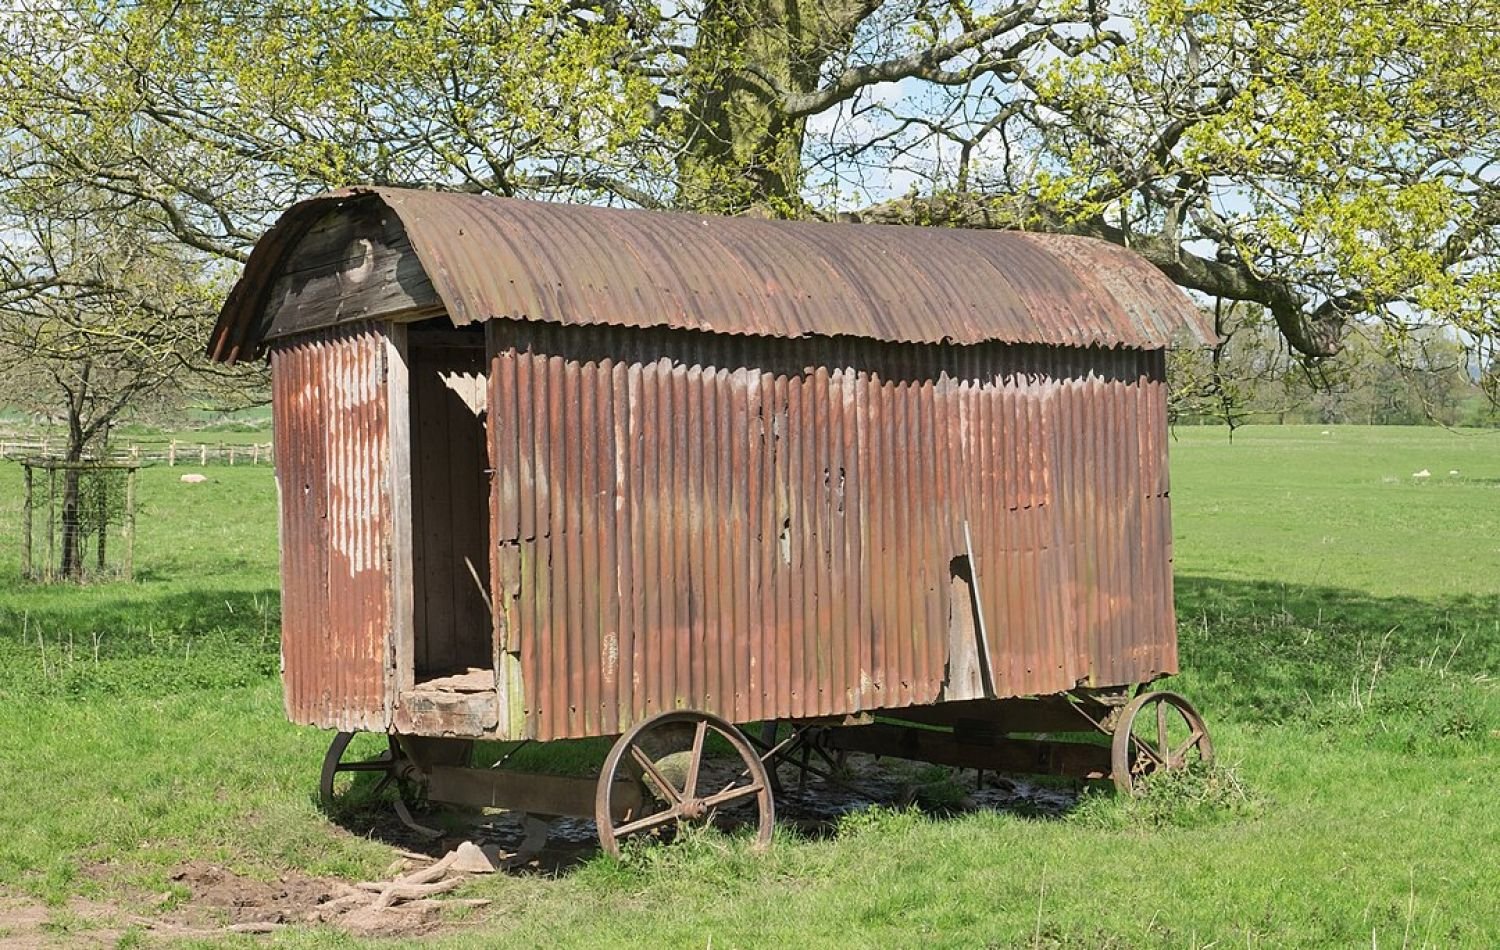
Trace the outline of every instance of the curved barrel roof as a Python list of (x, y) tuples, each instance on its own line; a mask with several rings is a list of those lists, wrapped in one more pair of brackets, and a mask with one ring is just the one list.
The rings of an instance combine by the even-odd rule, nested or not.
[[(285, 276), (293, 251), (317, 223), (379, 205), (382, 218), (393, 214), (454, 325), (503, 317), (571, 325), (605, 324), (779, 337), (848, 336), (892, 342), (971, 344), (990, 341), (1081, 347), (1163, 348), (1184, 330), (1199, 342), (1212, 342), (1215, 334), (1199, 309), (1164, 274), (1132, 252), (1092, 239), (1022, 232), (796, 222), (612, 209), (451, 193), (380, 188), (351, 188), (315, 197), (291, 207), (254, 248), (243, 275), (228, 297), (207, 350), (211, 359), (231, 361), (258, 353), (262, 339), (292, 331), (273, 326), (272, 286)], [(329, 314), (322, 326), (372, 315), (356, 310)]]

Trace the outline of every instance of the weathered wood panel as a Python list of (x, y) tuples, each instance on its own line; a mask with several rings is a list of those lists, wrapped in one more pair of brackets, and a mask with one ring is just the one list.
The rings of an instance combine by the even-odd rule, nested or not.
[(485, 427), (485, 365), (482, 333), (431, 335), (413, 327), (408, 338), (408, 363), (411, 398), (411, 487), (414, 666), (417, 681), (474, 667), (493, 668), (492, 622), (486, 602), (490, 566), (488, 505), (490, 490)]
[(443, 307), (397, 216), (379, 203), (362, 202), (350, 210), (334, 209), (312, 225), (287, 255), (266, 298), (263, 315), (268, 340), (351, 321), (369, 319), (401, 320), (416, 319), (439, 312)]

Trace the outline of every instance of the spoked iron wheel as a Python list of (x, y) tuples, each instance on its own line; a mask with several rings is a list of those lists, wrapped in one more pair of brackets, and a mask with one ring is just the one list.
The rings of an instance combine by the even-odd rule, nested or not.
[(341, 774), (378, 773), (381, 777), (369, 794), (372, 800), (394, 784), (398, 793), (391, 804), (401, 822), (418, 833), (434, 838), (440, 832), (416, 822), (405, 800), (407, 789), (402, 787), (402, 772), (407, 764), (395, 735), (387, 735), (387, 749), (371, 758), (344, 761), (344, 756), (356, 733), (340, 732), (334, 738), (325, 756), (320, 776), (319, 791), (320, 802), (325, 812), (331, 812), (352, 786), (352, 781), (347, 782), (340, 779)]
[(1194, 706), (1181, 694), (1165, 691), (1142, 693), (1121, 710), (1114, 730), (1112, 750), (1112, 778), (1118, 790), (1126, 794), (1134, 793), (1137, 779), (1159, 771), (1181, 769), (1195, 762), (1211, 763), (1215, 754), (1205, 722)]
[[(601, 846), (607, 852), (618, 857), (621, 838), (650, 836), (668, 839), (681, 825), (724, 824), (732, 812), (755, 808), (756, 849), (768, 847), (774, 826), (774, 805), (770, 782), (761, 760), (737, 727), (711, 714), (684, 710), (664, 713), (641, 722), (620, 737), (610, 751), (599, 778), (595, 814)], [(640, 805), (634, 808), (623, 808), (617, 785), (633, 782), (640, 788)], [(726, 743), (735, 755), (727, 768), (706, 758), (710, 744)]]
[(355, 734), (351, 732), (340, 732), (334, 738), (324, 757), (319, 786), (319, 797), (324, 810), (331, 810), (353, 784), (340, 781), (340, 773), (379, 773), (381, 777), (371, 794), (378, 795), (396, 779), (396, 769), (401, 755), (394, 736), (387, 736), (388, 747), (385, 751), (371, 758), (351, 761), (342, 761)]

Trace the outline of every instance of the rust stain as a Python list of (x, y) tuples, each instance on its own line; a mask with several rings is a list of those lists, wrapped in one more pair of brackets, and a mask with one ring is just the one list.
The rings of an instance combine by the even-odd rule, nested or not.
[[(363, 188), (295, 206), (258, 247), (223, 312), (209, 353), (228, 360), (258, 352), (266, 332), (260, 298), (305, 227), (340, 203), (381, 202), (399, 217), (453, 324), (485, 321), (486, 378), (453, 377), (445, 385), (486, 416), (490, 486), (473, 517), (490, 519), (490, 585), (502, 736), (547, 739), (616, 734), (656, 712), (689, 706), (737, 722), (818, 717), (1138, 683), (1176, 670), (1165, 415), (1165, 345), (1180, 330), (1207, 336), (1200, 314), (1158, 271), (1126, 252), (1094, 242), (1047, 236), (709, 219)], [(385, 729), (399, 704), (392, 539), (404, 485), (392, 482), (390, 415), (386, 382), (389, 324), (363, 322), (301, 332), (270, 342), (282, 515), (286, 707), (293, 720), (347, 729)]]
[(355, 324), (311, 333), (276, 345), (271, 353), (277, 476), (281, 508), (282, 648), (286, 710), (293, 721), (343, 729), (385, 729), (389, 619), (388, 539), (390, 512), (386, 483), (388, 453), (383, 334), (370, 324)]
[(1012, 346), (945, 347), (852, 341), (749, 340), (677, 331), (569, 327), (517, 322), (495, 327), (489, 403), (504, 421), (491, 431), (499, 525), (509, 526), (519, 551), (518, 612), (507, 637), (519, 651), (526, 688), (524, 735), (547, 739), (616, 733), (651, 714), (686, 705), (736, 721), (827, 716), (961, 699), (948, 681), (952, 610), (951, 564), (965, 552), (964, 524), (972, 533), (996, 696), (1025, 696), (1147, 680), (1176, 667), (1164, 471), (1164, 356), (1154, 352)]
[(560, 324), (674, 328), (724, 334), (781, 337), (853, 337), (897, 343), (1034, 343), (1078, 347), (1161, 348), (1181, 330), (1206, 343), (1214, 334), (1204, 317), (1161, 272), (1126, 250), (1093, 239), (1015, 232), (775, 221), (612, 209), (450, 193), (380, 188), (352, 188), (316, 197), (291, 207), (255, 248), (240, 282), (232, 289), (208, 347), (210, 358), (231, 361), (257, 354), (264, 339), (278, 334), (262, 315), (271, 275), (308, 228), (332, 209), (377, 201), (398, 217), (455, 326), (502, 317)]

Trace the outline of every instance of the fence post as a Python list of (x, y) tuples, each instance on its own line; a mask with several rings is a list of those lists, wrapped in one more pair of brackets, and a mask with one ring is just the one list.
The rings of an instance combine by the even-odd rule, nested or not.
[(126, 478), (126, 489), (123, 539), (124, 543), (123, 574), (124, 578), (128, 580), (132, 577), (133, 567), (133, 545), (135, 529), (135, 483), (137, 470), (133, 468), (127, 471)]
[(30, 579), (32, 571), (32, 520), (33, 498), (33, 468), (23, 462), (24, 482), (21, 553), (22, 578)]
[(260, 463), (260, 444), (257, 442), (252, 444), (252, 465), (258, 466)]
[(177, 441), (175, 438), (170, 440), (168, 451), (168, 463), (169, 467), (175, 467), (176, 459)]
[(207, 455), (208, 449), (206, 444), (200, 442), (199, 449), (200, 467), (206, 466), (207, 462)]
[(55, 561), (56, 493), (56, 469), (49, 465), (48, 470), (49, 481), (48, 490), (49, 496), (47, 560), (43, 573), (44, 580), (52, 581), (51, 575)]
[(228, 448), (228, 464), (232, 467), (235, 463), (235, 447), (232, 443)]
[(99, 468), (92, 473), (96, 480), (97, 502), (97, 538), (96, 567), (102, 577), (106, 564), (106, 547), (108, 515), (108, 497), (111, 468)]

